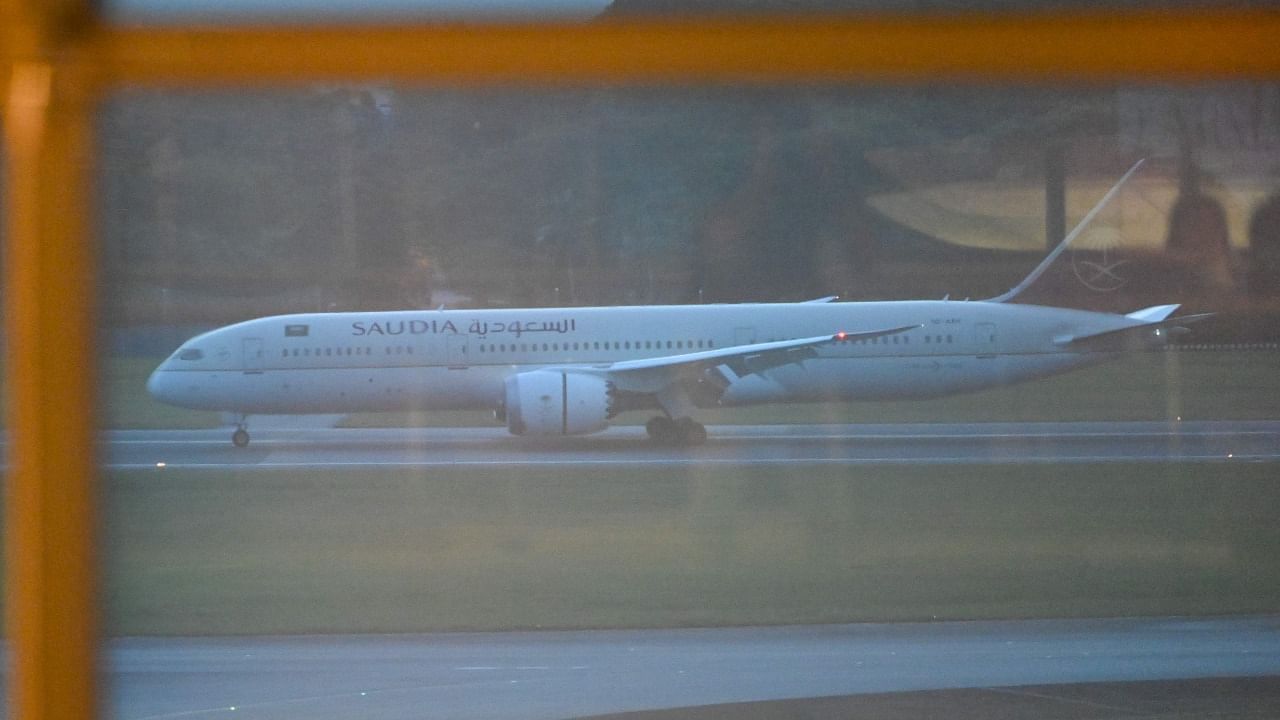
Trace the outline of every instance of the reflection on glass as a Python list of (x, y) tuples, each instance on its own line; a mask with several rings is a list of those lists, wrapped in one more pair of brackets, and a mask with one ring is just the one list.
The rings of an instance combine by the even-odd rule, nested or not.
[(241, 22), (270, 20), (274, 21), (307, 22), (340, 20), (375, 21), (407, 18), (497, 21), (525, 19), (583, 21), (597, 18), (694, 17), (864, 13), (880, 11), (901, 12), (982, 12), (1043, 11), (1081, 9), (1093, 10), (1107, 6), (1118, 9), (1225, 8), (1269, 5), (1231, 0), (1112, 0), (1102, 3), (1073, 0), (981, 0), (959, 3), (954, 0), (514, 0), (376, 0), (361, 2), (330, 2), (322, 0), (288, 0), (284, 2), (265, 2), (261, 0), (229, 0), (217, 3), (200, 0), (164, 2), (157, 0), (112, 0), (105, 5), (108, 16), (120, 21), (156, 23), (204, 21)]
[[(603, 686), (566, 636), (551, 636), (564, 655), (514, 661), (494, 638), (469, 636), (418, 668), (353, 675), (324, 688), (274, 674), (306, 649), (266, 640), (196, 641), (206, 635), (385, 633), (1273, 612), (1280, 578), (1271, 559), (1280, 542), (1271, 516), (1278, 398), (1280, 89), (1267, 83), (1192, 88), (1025, 89), (863, 88), (426, 92), (383, 85), (318, 87), (288, 95), (133, 93), (116, 97), (102, 118), (101, 197), (109, 421), (123, 431), (108, 452), (109, 626), (115, 634), (171, 637), (119, 642), (112, 665), (121, 717), (152, 717), (252, 702), (306, 713), (325, 703), (439, 702), (438, 688), (476, 687), (476, 672), (502, 678), (502, 692), (467, 697), (496, 715), (527, 716), (541, 701), (518, 672), (605, 688), (561, 714), (652, 708), (653, 697), (614, 675)], [(576, 396), (565, 367), (619, 411), (573, 438), (512, 438), (510, 386), (499, 382), (490, 402), (443, 410), (431, 402), (476, 374), (551, 371), (559, 385), (518, 396), (524, 407)], [(365, 392), (280, 371), (288, 365), (358, 371), (395, 412), (355, 412), (301, 403), (288, 418), (221, 405), (241, 379), (303, 398)], [(617, 362), (709, 357), (681, 387), (709, 439), (681, 444), (646, 427), (680, 392), (619, 383)], [(857, 401), (812, 392), (803, 403), (721, 403), (818, 369), (829, 351), (867, 359), (841, 381), (879, 372), (881, 394)], [(1130, 314), (1122, 328), (1085, 330), (1066, 318), (1038, 346), (1007, 345), (1024, 328), (980, 302), (1018, 286), (1018, 303)], [(824, 300), (855, 332), (818, 349), (788, 345), (802, 328), (768, 326), (768, 308), (735, 305)], [(642, 326), (636, 313), (585, 310), (626, 304), (736, 315), (721, 324)], [(1110, 362), (1013, 384), (1014, 369), (1050, 352), (1103, 354)], [(246, 684), (209, 690), (220, 647), (233, 647)], [(200, 334), (246, 320), (288, 314), (260, 337)], [(157, 678), (147, 664), (169, 651), (188, 652), (187, 675)], [(336, 657), (385, 657), (388, 640), (359, 636)], [(1032, 271), (1095, 206), (1097, 215), (1041, 274)], [(1241, 674), (1275, 673), (1263, 651), (1234, 665)], [(991, 380), (981, 392), (954, 392), (976, 367)], [(856, 301), (928, 299), (892, 312)], [(1153, 652), (1152, 662), (1183, 678), (1176, 654)], [(1140, 158), (1146, 160), (1106, 204), (1097, 204)], [(206, 393), (194, 411), (160, 401)], [(662, 691), (704, 685), (665, 678)], [(569, 401), (553, 419), (569, 429)], [(901, 399), (933, 386), (940, 397)], [(608, 320), (582, 336), (589, 316)], [(1057, 682), (1047, 669), (1026, 682)], [(948, 683), (925, 670), (925, 687)]]
[(105, 8), (108, 17), (122, 22), (167, 23), (202, 21), (232, 22), (277, 21), (301, 22), (342, 21), (374, 22), (418, 18), (431, 20), (504, 21), (531, 19), (577, 22), (597, 17), (609, 7), (609, 0), (377, 0), (362, 2), (331, 2), (323, 0), (288, 0), (284, 2), (263, 2), (259, 0), (234, 0), (212, 3), (201, 0), (181, 0), (177, 3), (152, 0), (111, 0)]

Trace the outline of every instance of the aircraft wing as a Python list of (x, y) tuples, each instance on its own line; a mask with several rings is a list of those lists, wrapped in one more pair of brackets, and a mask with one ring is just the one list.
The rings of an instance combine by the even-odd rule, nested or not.
[(864, 339), (896, 334), (920, 327), (919, 324), (867, 331), (846, 332), (789, 340), (750, 344), (674, 355), (623, 361), (591, 368), (573, 368), (577, 372), (584, 371), (606, 375), (621, 388), (638, 392), (657, 392), (680, 379), (694, 377), (713, 366), (728, 366), (739, 377), (816, 357), (816, 347), (834, 342)]

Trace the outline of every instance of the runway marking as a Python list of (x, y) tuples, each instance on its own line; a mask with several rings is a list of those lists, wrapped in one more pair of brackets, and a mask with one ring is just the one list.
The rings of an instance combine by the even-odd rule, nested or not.
[[(709, 442), (715, 444), (734, 443), (762, 440), (947, 440), (1054, 438), (1080, 438), (1149, 437), (1177, 439), (1205, 437), (1219, 437), (1278, 436), (1279, 432), (1263, 430), (1226, 431), (1222, 430), (1174, 432), (1151, 431), (1085, 432), (967, 433), (942, 433), (926, 434), (904, 433), (836, 434), (742, 434), (713, 436)], [(389, 438), (373, 438), (359, 442), (370, 445), (401, 444), (445, 445), (513, 442), (510, 438), (500, 435), (489, 437), (462, 437), (438, 439), (413, 437)], [(199, 445), (228, 446), (226, 439), (154, 440), (122, 439), (106, 440), (108, 445)], [(261, 439), (254, 442), (253, 447), (268, 445), (306, 445), (330, 441), (307, 438), (291, 439)], [(621, 437), (615, 436), (600, 436), (599, 440), (620, 440), (643, 439), (642, 435)]]
[(479, 683), (473, 682), (445, 682), (411, 686), (382, 688), (378, 689), (276, 699), (236, 705), (229, 705), (133, 717), (132, 720), (175, 720), (179, 718), (206, 716), (217, 714), (312, 703), (323, 701), (354, 699), (397, 693), (410, 693), (431, 690), (443, 687), (463, 687), (480, 685), (507, 684), (508, 681), (493, 680)]
[(1279, 456), (1270, 454), (1234, 455), (1213, 454), (1209, 455), (1097, 456), (1048, 456), (928, 458), (875, 457), (839, 458), (821, 457), (809, 458), (751, 458), (747, 459), (690, 457), (650, 459), (637, 458), (557, 460), (435, 460), (403, 461), (348, 461), (326, 462), (270, 461), (235, 463), (191, 463), (169, 462), (165, 468), (157, 468), (155, 463), (106, 463), (102, 467), (115, 470), (151, 469), (160, 472), (175, 469), (302, 469), (321, 467), (492, 467), (636, 465), (662, 466), (681, 465), (837, 465), (903, 464), (908, 465), (982, 464), (1029, 464), (1180, 461), (1189, 462), (1255, 462), (1276, 460)]
[(1038, 693), (1016, 688), (987, 687), (980, 690), (993, 693), (1029, 697), (1050, 700), (1066, 704), (1073, 704), (1119, 712), (1139, 716), (1139, 711), (1133, 708), (1102, 703), (1080, 698), (1071, 698), (1058, 696), (1045, 693)]

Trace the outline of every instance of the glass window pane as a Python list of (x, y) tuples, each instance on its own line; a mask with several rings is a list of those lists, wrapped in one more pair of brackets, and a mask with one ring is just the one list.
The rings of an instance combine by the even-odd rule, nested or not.
[[(1135, 679), (1096, 658), (1117, 646), (1161, 678), (1197, 678), (1229, 648), (1233, 674), (1280, 674), (1280, 638), (1273, 619), (1221, 620), (1221, 616), (1272, 613), (1280, 585), (1276, 468), (1280, 291), (1280, 87), (1271, 82), (1179, 87), (857, 87), (540, 90), (321, 86), (285, 93), (124, 92), (101, 115), (99, 176), (107, 439), (104, 522), (111, 688), (119, 717), (171, 717), (223, 708), (291, 717), (411, 715), (547, 717), (914, 689)], [(1019, 622), (1028, 618), (1196, 616), (1196, 620)], [(1050, 254), (1091, 213), (1068, 249)], [(553, 350), (582, 344), (568, 363)]]

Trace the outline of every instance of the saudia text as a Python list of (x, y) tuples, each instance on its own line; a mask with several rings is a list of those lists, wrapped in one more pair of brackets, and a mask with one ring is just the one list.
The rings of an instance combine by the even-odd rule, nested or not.
[(451, 320), (427, 320), (355, 321), (351, 323), (352, 336), (384, 335), (465, 334), (485, 337), (490, 334), (509, 334), (516, 337), (529, 333), (554, 333), (563, 334), (576, 330), (576, 320), (571, 318), (551, 321), (496, 321), (492, 322), (475, 320), (455, 323)]

